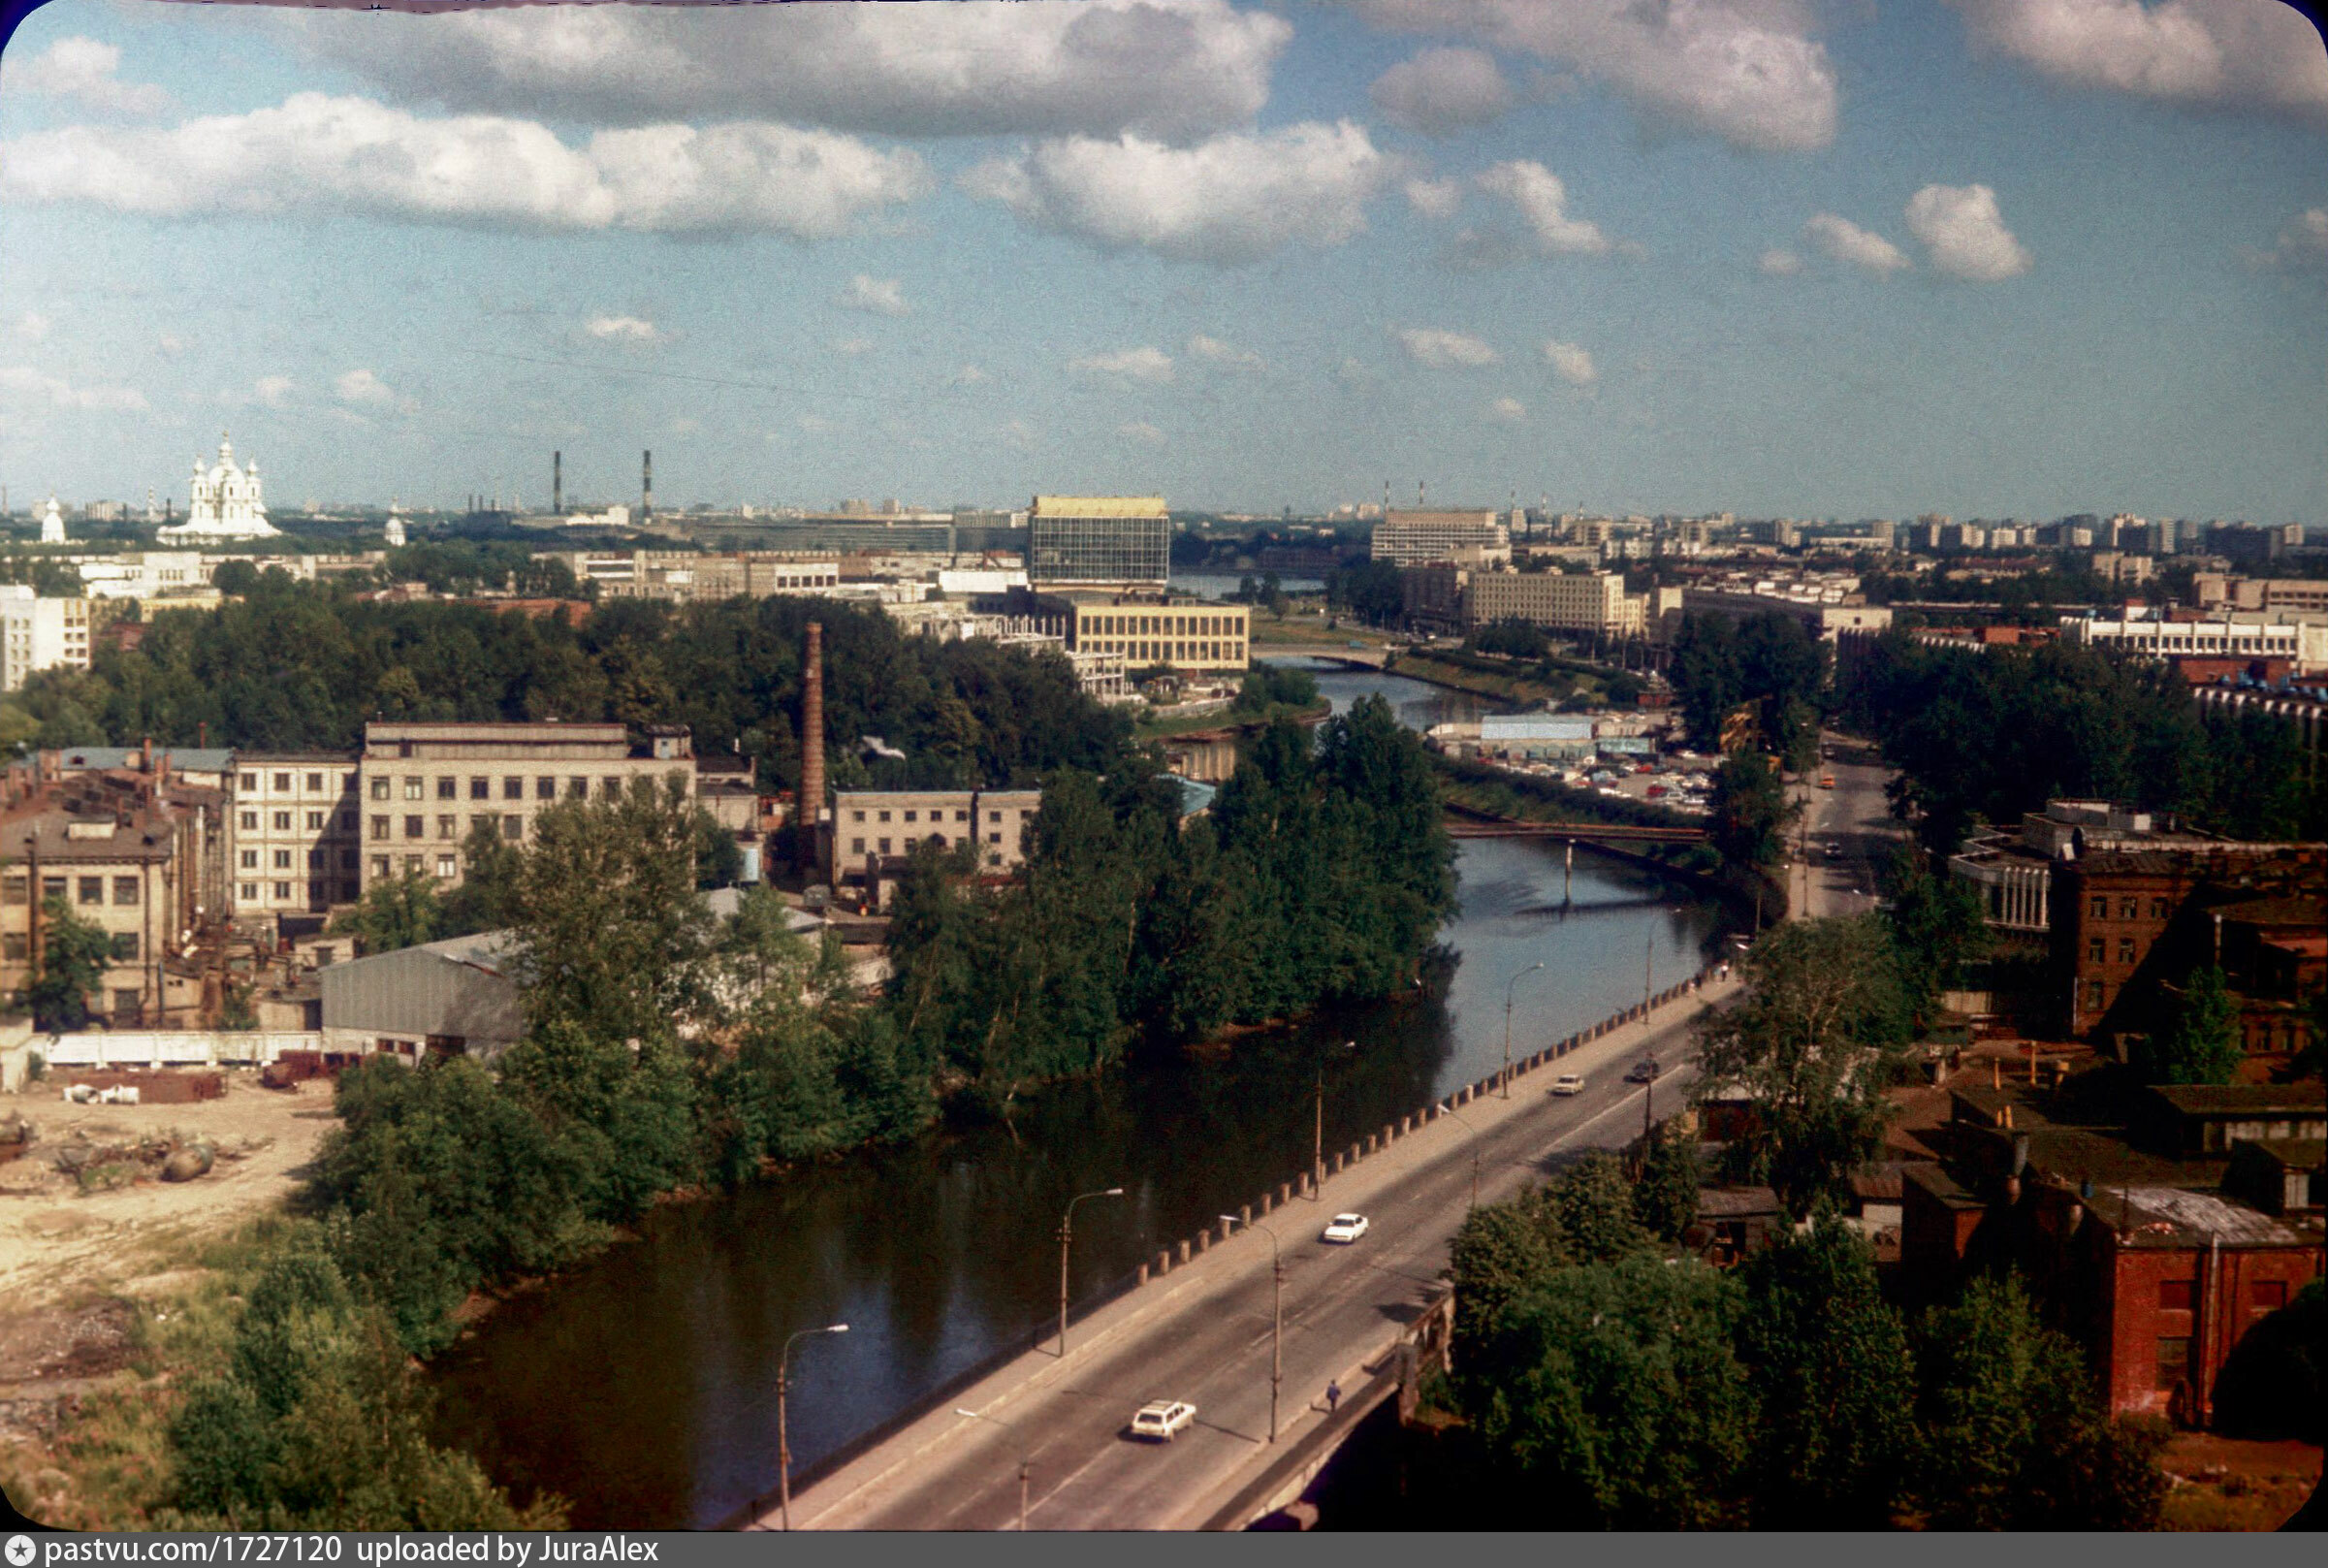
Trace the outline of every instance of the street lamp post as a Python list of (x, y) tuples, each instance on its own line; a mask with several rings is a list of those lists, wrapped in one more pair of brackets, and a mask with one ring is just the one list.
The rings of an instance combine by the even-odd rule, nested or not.
[(1065, 1211), (1059, 1232), (1061, 1251), (1059, 1306), (1060, 1359), (1066, 1356), (1069, 1291), (1069, 1249), (1071, 1241), (1071, 1220), (1074, 1206), (1087, 1199), (1122, 1197), (1125, 1189), (1114, 1188), (1079, 1195), (1071, 1200)]
[(1472, 1175), (1470, 1208), (1476, 1210), (1478, 1203), (1481, 1168), (1481, 1153), (1479, 1144), (1480, 1129), (1451, 1105), (1443, 1107), (1444, 1113), (1455, 1119), (1469, 1131), (1472, 1136)]
[[(1313, 1178), (1310, 1196), (1314, 1201), (1322, 1201), (1322, 1189), (1325, 1171), (1323, 1151), (1323, 1057), (1321, 1053), (1317, 1068), (1313, 1155)], [(1346, 1040), (1342, 1048), (1355, 1051), (1357, 1043), (1354, 1040)]]
[(1511, 1030), (1515, 992), (1517, 980), (1530, 973), (1544, 969), (1545, 965), (1541, 962), (1531, 965), (1512, 976), (1507, 988), (1506, 1025), (1504, 1033), (1504, 1061), (1501, 1085), (1502, 1098), (1509, 1100), (1512, 1073)]
[(984, 1421), (1001, 1427), (1011, 1435), (1020, 1455), (1018, 1471), (1019, 1498), (1017, 1528), (1021, 1534), (1027, 1531), (1028, 1497), (1031, 1457), (1013, 1425), (997, 1418), (962, 1407), (955, 1407), (956, 1416)]
[(1269, 1238), (1272, 1249), (1273, 1296), (1272, 1301), (1272, 1360), (1270, 1379), (1270, 1407), (1269, 1443), (1274, 1444), (1278, 1437), (1280, 1390), (1282, 1379), (1282, 1299), (1283, 1266), (1279, 1239), (1270, 1227), (1225, 1214), (1220, 1216), (1228, 1227), (1242, 1223), (1250, 1230), (1259, 1231)]
[(824, 1327), (798, 1330), (787, 1336), (781, 1349), (777, 1386), (779, 1432), (780, 1490), (782, 1528), (788, 1532), (791, 1527), (789, 1509), (789, 1455), (787, 1425), (788, 1360), (790, 1349), (797, 1340), (810, 1335), (846, 1333), (848, 1325), (842, 1323)]

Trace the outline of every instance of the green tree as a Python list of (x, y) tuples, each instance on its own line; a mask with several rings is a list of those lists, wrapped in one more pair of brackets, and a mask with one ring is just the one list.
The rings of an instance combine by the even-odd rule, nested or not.
[(1913, 1470), (1915, 1491), (1932, 1526), (1944, 1529), (2146, 1530), (2155, 1528), (2166, 1484), (2154, 1461), (2167, 1434), (2159, 1424), (2113, 1420), (2098, 1412), (2095, 1390), (2075, 1343), (2041, 1325), (2034, 1306), (2016, 1281), (1980, 1278), (1968, 1285), (1960, 1303), (1928, 1311), (1916, 1333), (1917, 1416), (1924, 1440)]
[(76, 914), (62, 895), (50, 895), (43, 900), (41, 964), (29, 972), (16, 998), (16, 1006), (30, 1008), (36, 1029), (45, 1032), (73, 1031), (84, 1027), (89, 1017), (88, 1000), (97, 992), (112, 959), (111, 939), (99, 926)]
[(1644, 1146), (1641, 1175), (1632, 1190), (1631, 1202), (1635, 1220), (1645, 1233), (1669, 1242), (1678, 1240), (1697, 1219), (1699, 1194), (1704, 1176), (1696, 1138), (1672, 1133), (1666, 1125), (1660, 1124), (1650, 1135)]
[(2300, 1289), (2294, 1299), (2254, 1325), (2235, 1343), (2215, 1386), (2213, 1402), (2217, 1429), (2235, 1437), (2264, 1440), (2293, 1439), (2316, 1445), (2328, 1438), (2328, 1288), (2316, 1278)]
[(1808, 1232), (1787, 1235), (1750, 1257), (1741, 1270), (1747, 1299), (1736, 1331), (1738, 1354), (1748, 1369), (1761, 1418), (1755, 1449), (1754, 1521), (1758, 1527), (1815, 1529), (1884, 1527), (1905, 1481), (1917, 1438), (1910, 1412), (1915, 1389), (1904, 1323), (1880, 1295), (1872, 1252), (1863, 1238), (1831, 1217), (1823, 1217)]
[(425, 944), (448, 934), (444, 906), (434, 878), (413, 870), (394, 879), (373, 882), (357, 905), (335, 915), (329, 928), (330, 934), (354, 936), (365, 955), (384, 953)]
[(1547, 1191), (1547, 1204), (1567, 1257), (1579, 1263), (1610, 1263), (1642, 1246), (1646, 1238), (1635, 1213), (1634, 1191), (1615, 1157), (1603, 1153), (1588, 1154), (1563, 1171)]
[(1726, 757), (1717, 768), (1708, 797), (1708, 834), (1714, 847), (1732, 865), (1760, 870), (1776, 866), (1785, 856), (1784, 829), (1794, 815), (1778, 772), (1764, 753), (1745, 751)]
[(2134, 1055), (2134, 1064), (2146, 1082), (2168, 1084), (2230, 1084), (2245, 1061), (2237, 1002), (2230, 993), (2222, 969), (2211, 965), (2194, 972), (2169, 1006), (2164, 1027), (2141, 1043)]
[(466, 1456), (435, 1446), (429, 1437), (430, 1396), (382, 1314), (359, 1300), (311, 1232), (276, 1247), (252, 1286), (237, 1322), (225, 1371), (194, 1382), (171, 1422), (173, 1507), (163, 1515), (164, 1527), (289, 1530), (461, 1530), (562, 1528), (562, 1505), (551, 1498), (521, 1510)]
[(518, 917), (518, 879), (523, 860), (522, 850), (502, 837), (490, 817), (475, 823), (462, 846), (462, 881), (444, 895), (433, 927), (440, 938), (498, 930), (513, 925)]
[(1993, 945), (1978, 890), (1966, 880), (1943, 874), (1935, 875), (1928, 866), (1926, 853), (1909, 845), (1897, 846), (1882, 871), (1882, 884), (1891, 907), (1885, 916), (1898, 958), (1897, 968), (1916, 1012), (1929, 1018), (1937, 1008), (1941, 992), (1959, 983), (1965, 966), (1986, 956)]
[(1906, 1004), (1889, 938), (1878, 918), (1865, 917), (1793, 922), (1770, 934), (1741, 959), (1748, 989), (1739, 1006), (1705, 1016), (1698, 1026), (1701, 1051), (1699, 1098), (1742, 1089), (1754, 1107), (1748, 1127), (1725, 1151), (1725, 1166), (1734, 1178), (1768, 1181), (1794, 1218), (1807, 1216), (1822, 1199), (1840, 1204), (1847, 1197), (1847, 1178), (1879, 1151), (1889, 1106), (1883, 1093), (1897, 1075), (1908, 1035)]
[(1456, 1401), (1508, 1484), (1525, 1488), (1542, 1515), (1568, 1527), (1703, 1528), (1737, 1520), (1754, 1434), (1754, 1395), (1730, 1343), (1741, 1297), (1735, 1281), (1694, 1260), (1672, 1262), (1642, 1250), (1610, 1264), (1561, 1268), (1513, 1296), (1455, 1365)]

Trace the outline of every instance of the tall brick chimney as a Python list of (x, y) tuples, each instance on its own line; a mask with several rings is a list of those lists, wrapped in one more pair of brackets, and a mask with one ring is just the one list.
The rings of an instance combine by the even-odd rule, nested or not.
[(824, 726), (822, 697), (821, 624), (813, 621), (807, 624), (807, 643), (802, 694), (801, 776), (795, 811), (796, 836), (800, 867), (813, 877), (819, 868), (817, 834), (825, 790)]

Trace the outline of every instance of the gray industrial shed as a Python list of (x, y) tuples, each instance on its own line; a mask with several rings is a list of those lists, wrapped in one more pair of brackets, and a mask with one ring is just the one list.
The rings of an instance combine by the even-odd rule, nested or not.
[(331, 966), (318, 972), (325, 1048), (330, 1051), (390, 1051), (417, 1059), (431, 1050), (493, 1059), (524, 1035), (520, 985), (509, 970), (516, 956), (514, 933), (497, 931), (441, 941)]

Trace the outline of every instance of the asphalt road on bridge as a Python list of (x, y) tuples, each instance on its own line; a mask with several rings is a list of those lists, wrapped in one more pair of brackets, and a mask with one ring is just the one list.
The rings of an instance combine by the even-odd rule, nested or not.
[[(1046, 1352), (1023, 1358), (960, 1398), (978, 1418), (939, 1411), (794, 1497), (795, 1528), (1002, 1530), (1017, 1525), (1021, 1456), (1028, 1466), (1029, 1529), (1193, 1529), (1259, 1474), (1294, 1438), (1323, 1419), (1327, 1382), (1355, 1392), (1438, 1288), (1451, 1238), (1475, 1198), (1488, 1203), (1556, 1170), (1564, 1158), (1588, 1149), (1621, 1147), (1641, 1131), (1647, 1095), (1665, 1111), (1676, 1107), (1695, 1072), (1688, 1024), (1705, 1003), (1727, 999), (1732, 983), (1715, 983), (1514, 1082), (1510, 1102), (1489, 1095), (1407, 1136), (1326, 1182), (1321, 1202), (1297, 1200), (1259, 1221), (1276, 1232), (1285, 1265), (1280, 1442), (1268, 1444), (1272, 1254), (1267, 1236), (1245, 1231), (1076, 1326), (1064, 1362)], [(1168, 1396), (1196, 1404), (1196, 1425), (1166, 1445), (1131, 1440), (1126, 1424), (1140, 1403)], [(1343, 1207), (1366, 1212), (1372, 1229), (1358, 1244), (1336, 1247), (1319, 1239), (1325, 1219)], [(1652, 1090), (1625, 1080), (1627, 1068), (1652, 1050), (1665, 1069)], [(1555, 1074), (1582, 1072), (1587, 1088), (1572, 1098), (1549, 1095)]]

